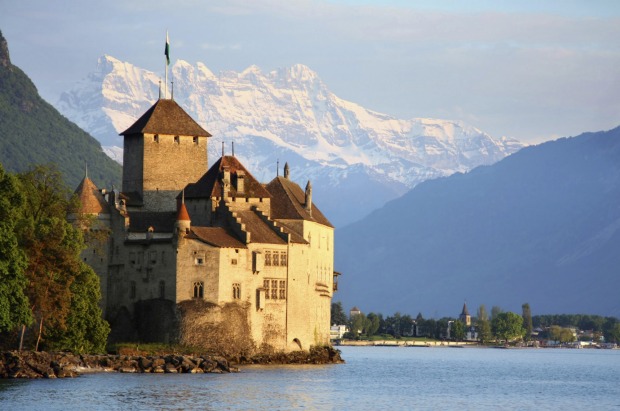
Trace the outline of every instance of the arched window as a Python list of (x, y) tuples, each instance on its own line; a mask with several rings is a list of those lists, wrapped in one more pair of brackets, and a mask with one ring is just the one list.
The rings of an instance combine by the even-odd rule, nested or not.
[(193, 298), (203, 298), (204, 296), (204, 287), (203, 282), (194, 282), (193, 291)]
[(237, 300), (241, 298), (240, 291), (240, 284), (238, 283), (233, 283), (233, 299), (235, 299)]

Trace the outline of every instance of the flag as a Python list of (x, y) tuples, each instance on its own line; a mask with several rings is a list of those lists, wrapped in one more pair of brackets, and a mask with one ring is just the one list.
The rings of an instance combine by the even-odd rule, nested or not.
[(171, 64), (170, 63), (170, 45), (168, 33), (167, 31), (166, 36), (165, 53), (167, 65)]

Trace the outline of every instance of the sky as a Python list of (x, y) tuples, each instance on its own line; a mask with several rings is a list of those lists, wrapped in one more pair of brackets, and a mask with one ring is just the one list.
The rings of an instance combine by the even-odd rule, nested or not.
[(507, 136), (530, 144), (589, 131), (607, 130), (620, 125), (620, 1), (612, 0), (468, 0), (421, 1), (411, 0), (208, 0), (105, 0), (0, 0), (0, 30), (8, 41), (11, 60), (31, 78), (45, 99), (54, 105), (61, 93), (97, 69), (97, 59), (105, 54), (164, 75), (164, 49), (166, 29), (170, 35), (172, 61), (202, 62), (212, 71), (241, 70), (255, 64), (265, 72), (299, 63), (310, 66), (336, 95), (370, 109), (401, 118), (424, 117), (463, 121), (495, 137)]

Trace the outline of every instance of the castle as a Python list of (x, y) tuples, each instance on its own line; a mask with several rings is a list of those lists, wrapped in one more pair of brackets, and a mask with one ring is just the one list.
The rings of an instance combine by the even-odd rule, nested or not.
[(329, 343), (331, 298), (337, 286), (334, 268), (334, 228), (313, 202), (311, 182), (304, 189), (289, 179), (289, 165), (267, 185), (259, 183), (235, 156), (223, 155), (207, 170), (207, 145), (210, 134), (198, 124), (172, 99), (160, 99), (123, 133), (124, 147), (122, 190), (99, 190), (86, 175), (76, 191), (81, 201), (81, 214), (91, 216), (89, 232), (94, 233), (81, 257), (100, 275), (103, 311), (112, 328), (110, 341), (174, 342), (209, 347), (236, 344), (261, 349), (292, 351)]

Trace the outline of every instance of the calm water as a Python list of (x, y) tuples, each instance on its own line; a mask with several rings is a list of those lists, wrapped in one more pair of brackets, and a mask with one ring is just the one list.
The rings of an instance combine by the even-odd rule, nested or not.
[(535, 349), (513, 350), (464, 348), (342, 347), (343, 357), (348, 361), (343, 365), (315, 366), (243, 367), (241, 373), (217, 375), (175, 375), (95, 374), (64, 380), (36, 380), (28, 381), (0, 380), (0, 410), (65, 410), (69, 409), (126, 410), (268, 410), (303, 409), (307, 410), (450, 409), (470, 410), (499, 409), (537, 410), (579, 409), (620, 410), (620, 350), (589, 350)]

